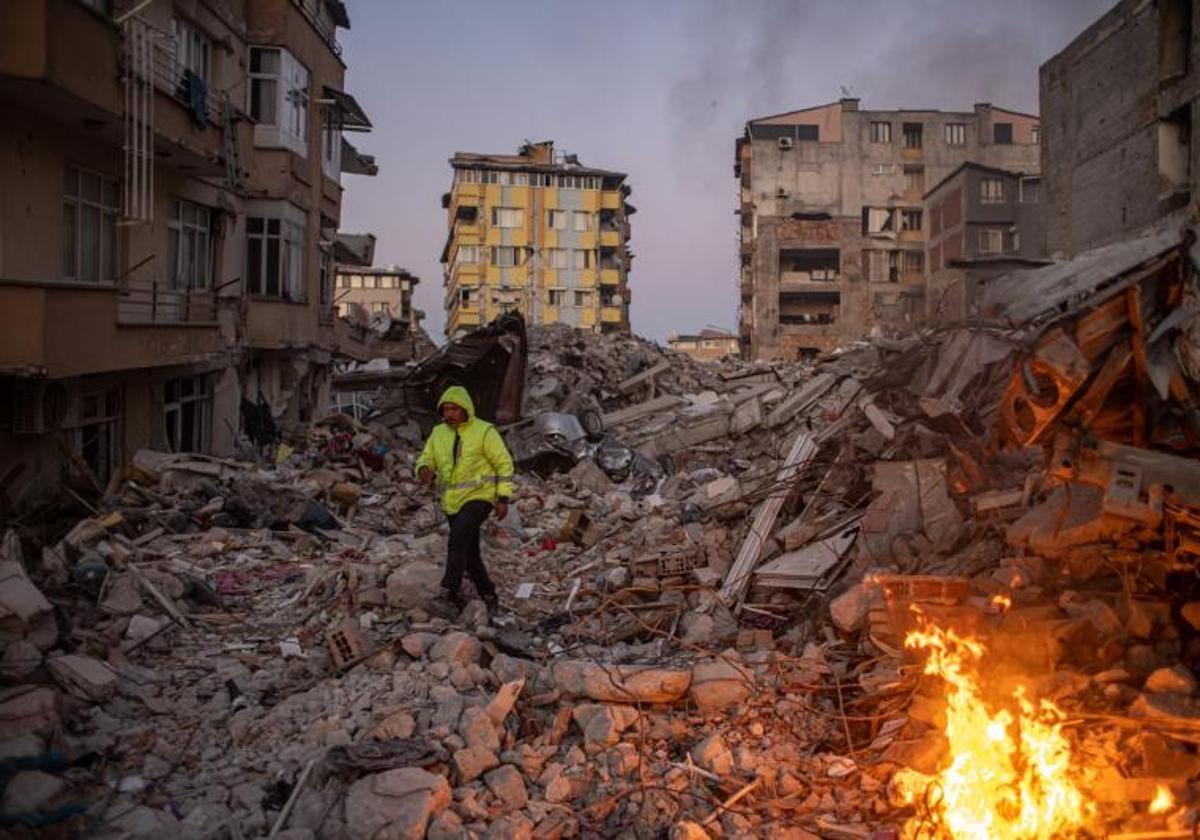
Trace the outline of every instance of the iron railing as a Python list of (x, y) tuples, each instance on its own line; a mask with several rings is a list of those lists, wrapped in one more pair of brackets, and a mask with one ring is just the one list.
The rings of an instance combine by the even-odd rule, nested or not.
[[(189, 110), (193, 109), (191, 71), (176, 59), (170, 38), (163, 39), (156, 39), (153, 49), (153, 70), (155, 87)], [(227, 98), (225, 92), (212, 88), (210, 79), (205, 79), (203, 92), (196, 95), (203, 98), (200, 109), (207, 123), (219, 127), (223, 125), (226, 113), (225, 104)]]
[(218, 302), (216, 292), (212, 290), (191, 290), (170, 288), (167, 283), (158, 280), (144, 281), (125, 280), (118, 287), (118, 323), (125, 325), (158, 324), (211, 324), (217, 321)]

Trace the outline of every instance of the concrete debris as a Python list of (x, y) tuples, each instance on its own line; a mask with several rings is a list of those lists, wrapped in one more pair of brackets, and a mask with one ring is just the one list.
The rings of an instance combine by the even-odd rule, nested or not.
[[(1027, 674), (1032, 697), (1049, 697), (1088, 725), (1071, 733), (1094, 744), (1089, 756), (1120, 756), (1125, 779), (1195, 777), (1200, 596), (1187, 582), (1200, 558), (1200, 492), (1193, 469), (1200, 442), (1187, 429), (1196, 383), (1186, 378), (1161, 392), (1144, 374), (1152, 408), (1140, 416), (1123, 395), (1143, 382), (1133, 357), (1107, 392), (1105, 365), (1133, 324), (1111, 329), (1086, 300), (1025, 321), (860, 343), (802, 363), (703, 365), (635, 338), (501, 326), (406, 372), (374, 373), (384, 391), (373, 420), (325, 420), (295, 429), (276, 457), (257, 463), (141, 451), (95, 507), (52, 532), (13, 531), (0, 542), (0, 758), (61, 756), (68, 764), (23, 765), (4, 790), (4, 814), (35, 812), (80, 834), (97, 818), (133, 836), (419, 837), (740, 836), (859, 836), (896, 829), (906, 818), (886, 797), (897, 766), (933, 771), (946, 759), (944, 691), (916, 669), (902, 645), (914, 608), (986, 640), (996, 665)], [(417, 448), (406, 430), (430, 421), (428, 387), (452, 369), (477, 378), (494, 351), (504, 381), (478, 402), (531, 447), (507, 519), (485, 525), (483, 550), (501, 596), (500, 611), (438, 599), (447, 528), (436, 499), (412, 477)], [(1176, 342), (1182, 320), (1155, 340)]]

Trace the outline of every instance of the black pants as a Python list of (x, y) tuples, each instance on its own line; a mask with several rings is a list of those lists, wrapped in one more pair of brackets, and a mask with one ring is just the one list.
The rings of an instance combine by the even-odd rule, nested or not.
[(495, 587), (488, 575), (481, 558), (480, 543), (481, 528), (492, 509), (492, 504), (482, 501), (469, 501), (457, 513), (448, 515), (450, 527), (447, 564), (441, 587), (452, 593), (458, 593), (464, 572), (471, 578), (479, 597), (488, 598), (495, 596)]

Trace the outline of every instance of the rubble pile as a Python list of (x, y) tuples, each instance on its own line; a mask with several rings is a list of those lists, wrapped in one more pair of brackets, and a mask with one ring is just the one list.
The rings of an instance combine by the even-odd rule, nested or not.
[(878, 831), (940, 830), (937, 796), (900, 797), (893, 781), (900, 770), (932, 776), (953, 758), (945, 729), (947, 688), (905, 644), (914, 627), (944, 626), (987, 647), (987, 699), (1000, 705), (1018, 682), (1027, 698), (1056, 704), (1092, 809), (1088, 830), (1191, 831), (1200, 713), (1194, 667), (1200, 654), (1200, 598), (1194, 572), (1200, 537), (1194, 270), (1189, 238), (1161, 236), (1021, 277), (1022, 291), (999, 288), (991, 322), (852, 345), (811, 364), (705, 367), (634, 340), (533, 330), (524, 419), (505, 434), (541, 468), (521, 471), (508, 518), (488, 524), (484, 554), (501, 593), (502, 611), (491, 617), (480, 600), (457, 612), (436, 599), (446, 535), (437, 500), (412, 478), (417, 447), (392, 430), (410, 422), (399, 399), (377, 423), (327, 417), (262, 463), (140, 452), (121, 483), (60, 540), (25, 526), (4, 533), (0, 555), (0, 755), (7, 769), (0, 820), (12, 832), (53, 825), (94, 837), (391, 837), (752, 836), (868, 838)]

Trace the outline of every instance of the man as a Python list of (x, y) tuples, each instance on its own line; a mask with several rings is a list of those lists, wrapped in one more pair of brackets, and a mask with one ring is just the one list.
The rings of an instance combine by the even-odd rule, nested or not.
[(437, 483), (442, 489), (442, 505), (450, 524), (447, 564), (442, 584), (444, 598), (457, 606), (463, 603), (460, 589), (464, 572), (469, 575), (478, 593), (491, 611), (498, 606), (495, 588), (482, 562), (480, 548), (480, 528), (494, 507), (498, 519), (507, 517), (509, 500), (513, 491), (513, 461), (500, 435), (493, 425), (475, 416), (473, 402), (466, 388), (451, 385), (440, 397), (438, 411), (443, 421), (434, 428), (416, 465), (418, 479), (427, 487)]

